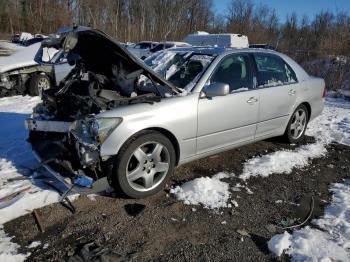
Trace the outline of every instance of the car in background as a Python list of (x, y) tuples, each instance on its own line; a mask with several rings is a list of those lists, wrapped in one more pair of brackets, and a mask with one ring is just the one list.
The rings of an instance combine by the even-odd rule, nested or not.
[(128, 51), (136, 57), (142, 59), (146, 58), (148, 56), (149, 50), (155, 47), (158, 43), (159, 42), (147, 41), (143, 41), (141, 42), (134, 44), (136, 45), (131, 45), (127, 47)]
[(21, 44), (26, 41), (31, 39), (35, 37), (30, 33), (24, 32), (18, 32), (20, 33), (15, 33), (11, 38), (11, 42), (19, 44)]
[(57, 85), (69, 72), (71, 68), (63, 57), (63, 52), (55, 49), (47, 49), (42, 52), (42, 59), (46, 61), (52, 61), (56, 63), (55, 66), (49, 65), (39, 65), (34, 59), (41, 46), (40, 42), (17, 50), (16, 52), (9, 56), (1, 57), (0, 62), (0, 96), (24, 95), (28, 94), (32, 96), (40, 95), (42, 91), (48, 89), (54, 85)]
[(61, 48), (65, 51), (68, 60), (72, 57), (80, 57), (73, 70), (58, 87), (44, 91), (43, 102), (34, 109), (33, 116), (25, 121), (29, 134), (29, 139), (35, 156), (50, 173), (67, 187), (68, 192), (88, 193), (108, 188), (108, 184), (131, 198), (143, 198), (154, 194), (164, 188), (174, 171), (175, 166), (244, 145), (272, 137), (283, 136), (290, 144), (302, 140), (308, 123), (321, 113), (324, 105), (325, 83), (323, 79), (309, 76), (295, 61), (283, 54), (271, 50), (255, 49), (189, 47), (168, 49), (157, 53), (143, 64), (112, 38), (98, 30), (75, 28), (61, 43)]

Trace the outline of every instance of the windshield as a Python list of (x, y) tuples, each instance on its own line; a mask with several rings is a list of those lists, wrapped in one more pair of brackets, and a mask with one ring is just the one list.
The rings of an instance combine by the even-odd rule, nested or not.
[(196, 53), (192, 51), (172, 51), (168, 50), (166, 51), (161, 51), (154, 54), (148, 58), (144, 60), (144, 63), (164, 78), (179, 88), (183, 89), (187, 91), (191, 91), (191, 90), (212, 61), (214, 57), (212, 55), (200, 54)]

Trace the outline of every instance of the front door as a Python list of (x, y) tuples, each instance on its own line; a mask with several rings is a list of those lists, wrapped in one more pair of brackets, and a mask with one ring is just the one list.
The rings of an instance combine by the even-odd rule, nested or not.
[(222, 59), (210, 79), (210, 83), (218, 82), (227, 83), (230, 87), (230, 94), (223, 96), (219, 96), (211, 98), (201, 97), (198, 104), (198, 120), (197, 143), (197, 153), (200, 154), (221, 148), (229, 148), (237, 144), (255, 140), (254, 139), (258, 117), (259, 99), (259, 91), (254, 89), (253, 80), (253, 74), (250, 57), (247, 53), (229, 55)]

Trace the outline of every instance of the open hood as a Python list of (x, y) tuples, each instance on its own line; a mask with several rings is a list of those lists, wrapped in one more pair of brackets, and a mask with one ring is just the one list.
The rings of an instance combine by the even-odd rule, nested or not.
[(61, 39), (43, 41), (42, 48), (49, 48), (53, 47), (63, 49), (64, 57), (68, 59), (68, 63), (73, 64), (78, 60), (82, 62), (87, 70), (106, 75), (107, 76), (113, 76), (113, 68), (117, 67), (118, 69), (123, 71), (123, 75), (131, 79), (138, 75), (143, 74), (158, 84), (169, 87), (174, 93), (181, 93), (181, 90), (163, 78), (136, 58), (124, 47), (112, 38), (101, 31), (85, 27), (75, 27), (69, 32), (67, 32)]

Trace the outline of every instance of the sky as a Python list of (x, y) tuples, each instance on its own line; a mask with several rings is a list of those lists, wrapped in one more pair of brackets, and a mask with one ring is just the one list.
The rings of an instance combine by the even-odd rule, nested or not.
[[(305, 14), (312, 18), (320, 11), (324, 10), (324, 11), (328, 10), (333, 12), (342, 11), (346, 11), (350, 16), (350, 0), (253, 0), (253, 3), (257, 5), (263, 4), (275, 9), (280, 21), (284, 21), (287, 15), (295, 11), (300, 17)], [(227, 9), (227, 5), (231, 0), (213, 0), (214, 6), (217, 12), (225, 14)]]

